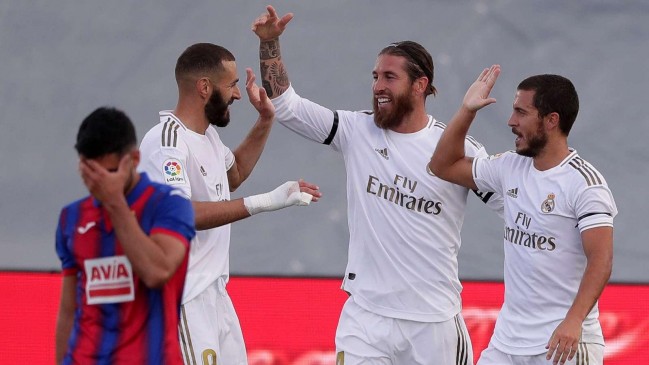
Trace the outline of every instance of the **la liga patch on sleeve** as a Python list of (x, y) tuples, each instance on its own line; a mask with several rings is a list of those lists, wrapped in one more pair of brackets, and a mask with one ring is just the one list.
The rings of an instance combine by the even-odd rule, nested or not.
[(180, 160), (176, 159), (168, 159), (163, 162), (162, 168), (162, 172), (165, 179), (166, 184), (171, 185), (182, 184), (186, 183), (185, 172), (185, 168)]

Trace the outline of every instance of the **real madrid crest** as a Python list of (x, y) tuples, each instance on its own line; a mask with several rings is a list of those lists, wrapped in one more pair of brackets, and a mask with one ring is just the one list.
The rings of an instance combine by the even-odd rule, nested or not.
[(551, 193), (547, 195), (547, 199), (543, 201), (541, 207), (541, 211), (544, 213), (549, 213), (553, 211), (555, 207), (555, 203), (554, 198), (555, 200), (555, 194)]

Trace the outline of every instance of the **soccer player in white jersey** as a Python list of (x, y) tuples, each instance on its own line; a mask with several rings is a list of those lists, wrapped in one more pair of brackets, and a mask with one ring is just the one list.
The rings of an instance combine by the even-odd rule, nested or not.
[[(427, 96), (437, 93), (433, 83), (433, 62), (429, 53), (419, 44), (409, 41), (394, 43), (380, 52), (373, 73), (373, 112), (333, 111), (299, 96), (290, 84), (280, 56), (279, 37), (293, 14), (279, 18), (270, 5), (251, 27), (260, 39), (261, 70), (263, 83), (276, 109), (276, 118), (282, 124), (307, 139), (328, 145), (344, 157), (347, 174), (348, 222), (350, 230), (349, 254), (343, 287), (350, 295), (343, 308), (336, 334), (337, 364), (421, 364), (452, 365), (473, 363), (472, 347), (461, 313), (461, 286), (458, 276), (457, 254), (460, 247), (460, 230), (463, 222), (468, 189), (436, 178), (427, 169), (429, 157), (445, 126), (426, 113), (425, 104)], [(484, 147), (470, 137), (462, 141), (468, 155), (487, 156)], [(482, 194), (481, 199), (491, 201), (493, 194)]]
[(304, 205), (319, 199), (320, 193), (315, 185), (303, 182), (288, 182), (269, 193), (231, 200), (230, 192), (235, 190), (249, 176), (263, 149), (273, 123), (274, 109), (264, 90), (255, 86), (253, 70), (247, 69), (246, 90), (251, 103), (259, 113), (259, 118), (241, 144), (233, 151), (223, 144), (214, 126), (225, 127), (230, 121), (229, 105), (241, 98), (234, 55), (223, 47), (206, 42), (189, 46), (178, 58), (175, 70), (179, 96), (175, 111), (160, 111), (160, 122), (148, 132), (141, 143), (142, 168), (154, 180), (161, 181), (180, 189), (192, 202), (195, 212), (197, 235), (191, 246), (188, 271), (182, 300), (180, 329), (180, 338), (185, 364), (247, 364), (247, 355), (239, 322), (225, 287), (229, 277), (230, 223), (260, 212), (275, 210), (293, 205)]
[(446, 129), (430, 162), (430, 168), (437, 176), (470, 188), (488, 189), (504, 195), (505, 299), (488, 348), (481, 354), (478, 365), (513, 364), (602, 364), (604, 342), (598, 316), (597, 301), (610, 276), (613, 252), (613, 220), (617, 210), (612, 194), (601, 174), (568, 146), (568, 135), (580, 109), (577, 93), (571, 81), (559, 75), (539, 75), (530, 77), (519, 83), (513, 105), (513, 111), (508, 123), (516, 137), (515, 150), (485, 158), (465, 156), (463, 141), (478, 110), (496, 101), (489, 94), (500, 72), (500, 67), (495, 65), (484, 70), (466, 93), (462, 105)]

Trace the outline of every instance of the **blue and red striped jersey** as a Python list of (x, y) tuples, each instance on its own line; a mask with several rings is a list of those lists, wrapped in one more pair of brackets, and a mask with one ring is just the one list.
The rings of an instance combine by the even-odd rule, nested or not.
[(145, 173), (141, 173), (139, 182), (126, 198), (130, 208), (137, 217), (143, 231), (148, 235), (159, 233), (171, 235), (187, 244), (187, 252), (183, 261), (171, 279), (161, 288), (149, 288), (135, 274), (121, 247), (107, 213), (91, 195), (64, 207), (60, 215), (56, 236), (56, 251), (62, 263), (63, 275), (76, 275), (77, 283), (74, 323), (63, 364), (183, 364), (178, 339), (178, 318), (189, 253), (189, 243), (195, 234), (193, 209), (190, 201), (183, 194), (169, 186), (152, 182)]

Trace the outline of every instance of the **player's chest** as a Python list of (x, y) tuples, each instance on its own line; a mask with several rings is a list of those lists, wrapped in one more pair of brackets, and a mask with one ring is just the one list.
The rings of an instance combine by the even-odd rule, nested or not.
[(464, 194), (466, 189), (440, 179), (433, 174), (428, 167), (435, 145), (434, 141), (427, 141), (423, 139), (401, 140), (396, 141), (380, 135), (357, 142), (350, 150), (346, 158), (348, 177), (354, 181), (355, 185), (365, 190), (369, 194), (397, 194), (403, 194), (414, 197), (426, 197), (440, 199), (445, 199)]
[(559, 228), (563, 227), (568, 228), (574, 226), (576, 221), (573, 199), (566, 186), (561, 184), (560, 180), (549, 178), (542, 179), (525, 176), (516, 176), (505, 181), (503, 198), (506, 206), (506, 212), (510, 225), (539, 230)]

